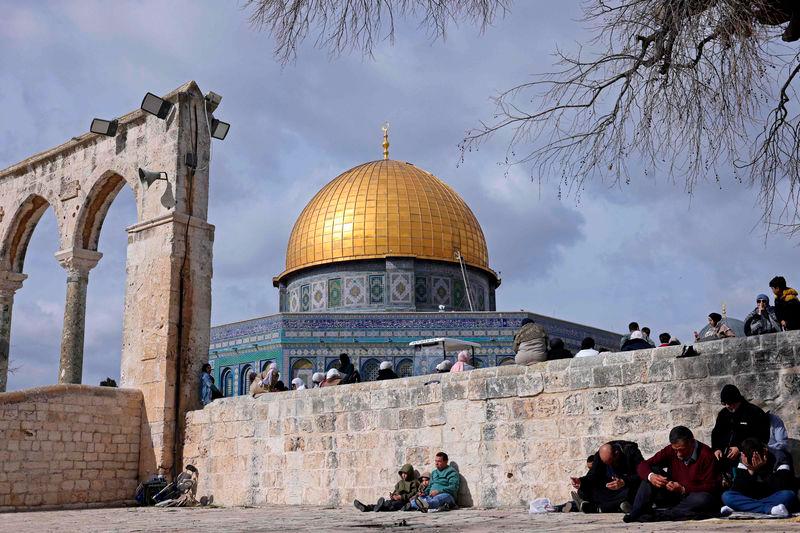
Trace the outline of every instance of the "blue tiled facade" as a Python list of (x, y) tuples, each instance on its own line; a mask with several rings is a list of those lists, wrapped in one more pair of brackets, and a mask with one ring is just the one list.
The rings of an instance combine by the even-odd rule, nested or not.
[(271, 360), (277, 363), (283, 381), (288, 387), (292, 378), (299, 375), (307, 380), (311, 372), (325, 372), (337, 361), (339, 353), (348, 353), (364, 379), (374, 376), (381, 361), (390, 360), (399, 374), (410, 373), (416, 351), (408, 342), (433, 337), (452, 337), (481, 343), (475, 354), (478, 366), (491, 366), (513, 363), (513, 338), (523, 319), (528, 317), (543, 325), (550, 336), (563, 338), (569, 349), (575, 352), (584, 336), (592, 336), (600, 347), (617, 349), (620, 336), (607, 331), (526, 312), (400, 312), (396, 313), (285, 313), (214, 327), (211, 331), (210, 361), (213, 367), (215, 380), (226, 395), (247, 394), (247, 374), (252, 370), (259, 373)]

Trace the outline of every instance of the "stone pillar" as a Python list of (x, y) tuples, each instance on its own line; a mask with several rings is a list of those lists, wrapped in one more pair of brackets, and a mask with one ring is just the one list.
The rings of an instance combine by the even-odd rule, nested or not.
[(82, 380), (82, 372), (84, 341), (86, 305), (86, 298), (89, 272), (98, 262), (102, 256), (100, 252), (77, 248), (67, 249), (55, 253), (56, 258), (63, 268), (67, 269), (67, 286), (63, 324), (58, 383), (69, 383), (80, 384)]
[(21, 287), (23, 282), (28, 277), (24, 274), (6, 271), (0, 273), (0, 392), (5, 392), (7, 387), (7, 379), (9, 366), (10, 344), (10, 336), (13, 301), (15, 293)]

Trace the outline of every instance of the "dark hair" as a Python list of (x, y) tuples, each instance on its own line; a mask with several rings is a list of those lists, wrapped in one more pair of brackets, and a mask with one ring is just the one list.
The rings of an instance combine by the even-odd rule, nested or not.
[(553, 349), (563, 349), (564, 347), (564, 341), (560, 338), (555, 337), (557, 338), (552, 338), (550, 341), (550, 348)]
[(590, 337), (587, 337), (582, 340), (581, 345), (581, 349), (591, 349), (595, 347), (595, 343), (594, 339)]
[(776, 276), (770, 280), (769, 285), (772, 288), (777, 288), (783, 290), (787, 288), (786, 279), (782, 276)]
[(643, 327), (642, 326), (641, 331), (649, 336), (651, 332), (650, 328), (648, 327)]
[(255, 372), (251, 371), (248, 375), (248, 379), (249, 383), (251, 383), (256, 379), (257, 375)]
[(695, 438), (694, 437), (692, 431), (688, 428), (684, 426), (676, 426), (670, 431), (669, 436), (669, 440), (670, 444), (676, 444), (679, 442), (687, 442)]
[(727, 384), (721, 389), (720, 398), (721, 403), (726, 404), (731, 404), (743, 401), (744, 399), (740, 391), (735, 385), (731, 384)]
[(207, 368), (208, 370), (212, 369), (212, 365), (211, 367), (210, 363), (205, 363), (202, 367), (202, 371), (205, 372)]
[(634, 331), (639, 330), (639, 326), (637, 322), (630, 322), (628, 326), (630, 332)]
[(720, 322), (722, 320), (722, 316), (719, 313), (713, 312), (707, 316), (713, 320), (715, 324)]
[(670, 342), (671, 336), (669, 333), (665, 332), (659, 335), (659, 339), (661, 343), (666, 344)]
[(763, 453), (766, 446), (758, 439), (753, 437), (749, 437), (751, 438), (744, 439), (741, 444), (741, 451), (747, 458), (751, 462), (753, 457), (753, 453), (756, 452)]
[(604, 347), (600, 347), (599, 349), (598, 347), (598, 352), (601, 353), (605, 352), (609, 352), (609, 349)]
[(189, 464), (190, 465), (186, 465), (185, 470), (192, 471), (190, 472), (198, 473), (198, 472), (197, 468), (193, 465)]
[(594, 461), (595, 455), (589, 455), (586, 460), (586, 462), (593, 463)]
[(441, 451), (437, 453), (436, 452), (436, 457), (440, 457), (446, 462), (450, 461), (449, 460), (448, 456), (445, 452)]
[(275, 388), (279, 391), (288, 391), (288, 390), (282, 380), (278, 380), (276, 383)]
[(527, 324), (531, 324), (535, 322), (532, 319), (528, 318), (524, 318), (521, 322), (520, 327), (521, 327)]

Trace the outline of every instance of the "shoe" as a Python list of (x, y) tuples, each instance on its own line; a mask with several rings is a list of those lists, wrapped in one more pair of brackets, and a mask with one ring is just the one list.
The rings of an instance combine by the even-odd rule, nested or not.
[(720, 514), (722, 517), (726, 517), (732, 514), (734, 511), (731, 507), (727, 506), (723, 506), (720, 510)]
[(623, 517), (623, 522), (626, 523), (631, 523), (637, 521), (630, 515), (632, 514), (625, 514)]
[(586, 513), (595, 513), (599, 512), (597, 505), (591, 502), (585, 501), (581, 501), (579, 508), (581, 512)]
[(620, 511), (626, 514), (627, 514), (631, 513), (632, 509), (632, 505), (631, 503), (627, 501), (622, 501), (624, 502), (621, 502), (619, 507)]
[(770, 515), (780, 517), (788, 517), (789, 515), (788, 510), (784, 504), (780, 504), (773, 507), (770, 512)]
[(414, 510), (411, 506), (411, 502), (407, 503), (402, 507), (401, 511), (410, 511)]
[(417, 508), (420, 512), (427, 513), (428, 511), (429, 506), (427, 502), (418, 497), (417, 497), (413, 500)]
[(381, 496), (377, 501), (375, 505), (373, 511), (375, 512), (381, 512), (385, 503), (385, 499)]
[(439, 510), (443, 512), (452, 510), (452, 509), (451, 505), (447, 502), (446, 502), (440, 506), (439, 509)]
[(353, 504), (359, 511), (363, 512), (367, 512), (367, 506), (358, 500), (354, 500)]
[(559, 510), (561, 512), (571, 512), (575, 510), (576, 510), (576, 506), (574, 502), (570, 501), (562, 505)]

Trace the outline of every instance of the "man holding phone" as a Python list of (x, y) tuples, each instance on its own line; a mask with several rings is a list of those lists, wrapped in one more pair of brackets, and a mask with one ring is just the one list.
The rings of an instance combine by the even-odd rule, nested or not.
[(587, 513), (600, 512), (631, 512), (632, 504), (641, 480), (637, 472), (638, 466), (644, 459), (636, 443), (627, 441), (612, 441), (602, 445), (595, 455), (588, 473), (580, 478), (571, 478), (572, 486), (578, 491), (572, 495), (580, 511)]
[[(644, 522), (670, 520), (684, 520), (711, 516), (715, 513), (719, 499), (719, 482), (718, 465), (713, 453), (707, 445), (696, 440), (690, 430), (683, 426), (676, 426), (670, 431), (669, 440), (670, 444), (650, 458), (640, 463), (638, 467), (638, 473), (642, 480), (635, 498), (632, 511), (623, 518), (624, 522)], [(663, 510), (655, 511), (652, 507), (656, 501)]]

